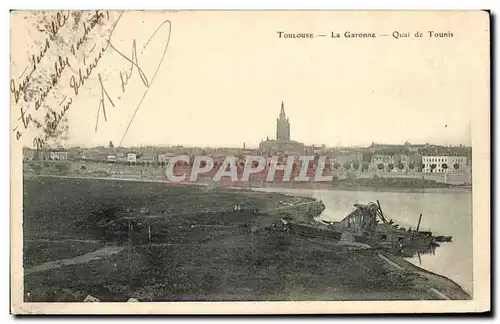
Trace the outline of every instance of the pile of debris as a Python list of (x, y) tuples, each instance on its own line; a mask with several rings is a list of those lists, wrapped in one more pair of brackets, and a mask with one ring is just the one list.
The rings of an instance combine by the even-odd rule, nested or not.
[(416, 229), (402, 227), (393, 221), (392, 219), (388, 221), (384, 215), (379, 201), (376, 203), (371, 202), (367, 204), (354, 204), (355, 210), (339, 222), (333, 222), (329, 224), (341, 232), (347, 232), (351, 233), (355, 241), (368, 244), (375, 248), (385, 248), (394, 251), (401, 250), (407, 248), (425, 248), (431, 246), (438, 246), (437, 242), (451, 242), (452, 236), (433, 236), (432, 232), (419, 230), (422, 218), (422, 213), (420, 215)]
[(415, 229), (402, 227), (391, 219), (389, 220), (385, 217), (379, 201), (377, 199), (377, 203), (371, 202), (367, 204), (354, 204), (355, 209), (342, 220), (339, 222), (331, 222), (323, 220), (318, 221), (307, 218), (305, 221), (292, 216), (282, 214), (281, 220), (283, 224), (284, 229), (290, 232), (304, 236), (318, 238), (325, 238), (345, 245), (351, 243), (365, 247), (369, 246), (376, 249), (382, 249), (391, 252), (401, 253), (411, 251), (426, 251), (430, 248), (434, 249), (440, 245), (436, 242), (451, 242), (452, 236), (433, 236), (432, 232), (428, 231), (421, 231), (420, 226), (422, 218), (422, 213)]

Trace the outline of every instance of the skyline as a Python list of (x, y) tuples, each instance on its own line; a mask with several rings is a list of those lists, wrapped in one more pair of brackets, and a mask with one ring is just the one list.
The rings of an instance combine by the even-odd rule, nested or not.
[[(441, 142), (421, 142), (415, 143), (408, 140), (397, 142), (364, 142), (356, 144), (348, 144), (350, 143), (343, 144), (340, 140), (336, 144), (318, 143), (303, 143), (307, 146), (318, 146), (324, 145), (329, 148), (363, 148), (370, 147), (373, 143), (383, 145), (404, 145), (407, 141), (412, 145), (436, 145), (448, 147), (453, 146), (457, 147), (461, 145), (466, 147), (470, 147), (470, 143), (468, 144), (464, 142), (447, 143)], [(202, 148), (241, 148), (244, 146), (249, 149), (258, 148), (260, 143), (253, 143), (241, 142), (240, 145), (225, 145), (203, 144), (187, 144), (180, 142), (178, 143), (139, 143), (134, 145), (130, 145), (130, 147), (144, 147), (148, 146), (167, 147), (178, 146)], [(274, 132), (268, 132), (270, 133), (274, 133), (274, 135), (267, 135), (266, 138), (262, 138), (261, 140), (272, 139), (276, 139), (276, 124), (274, 124)], [(76, 143), (70, 146), (89, 147), (104, 146), (108, 143), (104, 143), (101, 145), (94, 145), (78, 144)], [(286, 116), (289, 120), (290, 118), (283, 100), (279, 106), (284, 105)], [(302, 142), (300, 140), (292, 137), (292, 141)], [(293, 130), (293, 124), (291, 119), (290, 121)], [(275, 115), (279, 116), (279, 113)]]
[[(339, 139), (337, 142), (323, 143), (312, 143), (302, 142), (300, 138), (294, 138), (293, 133), (294, 126), (295, 124), (288, 113), (285, 106), (285, 110), (290, 121), (291, 125), (291, 140), (303, 143), (308, 146), (318, 145), (316, 146), (324, 145), (327, 147), (337, 147), (341, 148), (350, 147), (368, 147), (373, 143), (388, 145), (403, 145), (406, 141), (414, 145), (423, 145), (427, 144), (445, 146), (457, 146), (461, 145), (466, 146), (470, 146), (470, 138), (465, 139), (463, 142), (457, 141), (446, 142), (442, 141), (413, 142), (410, 140), (401, 140), (397, 142), (376, 142), (367, 140), (356, 143), (343, 143)], [(260, 140), (266, 140), (267, 136), (270, 139), (276, 139), (276, 121), (275, 119), (270, 122), (266, 121), (266, 124), (270, 124), (274, 123), (274, 129), (268, 132), (265, 137), (260, 138), (259, 142), (243, 142), (239, 143), (233, 142), (233, 145), (222, 145), (206, 143), (207, 144), (197, 143), (185, 143), (181, 142), (163, 143), (157, 143), (149, 142), (141, 143), (140, 141), (136, 141), (134, 145), (128, 145), (131, 146), (179, 146), (194, 147), (233, 148), (240, 148), (244, 145), (248, 148), (258, 148)], [(101, 146), (106, 146), (107, 142), (106, 141), (99, 145), (91, 145), (74, 143), (70, 146), (90, 147)], [(466, 128), (465, 133), (470, 135), (470, 130)], [(447, 128), (447, 124), (442, 128)]]

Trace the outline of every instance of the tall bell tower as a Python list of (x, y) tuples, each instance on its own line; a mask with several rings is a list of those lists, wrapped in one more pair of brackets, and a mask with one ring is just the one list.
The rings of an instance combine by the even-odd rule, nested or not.
[(290, 125), (289, 120), (286, 116), (283, 100), (282, 102), (279, 117), (277, 120), (277, 131), (276, 138), (277, 140), (290, 141)]

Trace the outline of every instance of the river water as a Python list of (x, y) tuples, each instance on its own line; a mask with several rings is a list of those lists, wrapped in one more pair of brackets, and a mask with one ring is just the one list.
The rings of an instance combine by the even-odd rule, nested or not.
[(317, 189), (267, 188), (252, 188), (256, 190), (271, 191), (317, 198), (322, 200), (327, 208), (319, 218), (327, 220), (339, 221), (352, 211), (354, 203), (364, 203), (380, 201), (384, 215), (388, 220), (392, 219), (397, 223), (406, 228), (411, 227), (416, 228), (420, 214), (423, 214), (420, 229), (432, 231), (434, 235), (442, 235), (453, 236), (453, 241), (449, 243), (442, 243), (431, 253), (417, 255), (406, 260), (427, 270), (446, 276), (458, 284), (471, 295), (473, 290), (472, 225), (472, 193), (468, 191), (440, 189), (433, 189), (422, 192), (392, 192), (370, 191), (349, 191)]

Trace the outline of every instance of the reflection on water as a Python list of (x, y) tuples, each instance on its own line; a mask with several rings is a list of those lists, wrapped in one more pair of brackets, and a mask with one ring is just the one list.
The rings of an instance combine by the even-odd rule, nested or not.
[(359, 203), (367, 203), (373, 201), (380, 200), (381, 206), (387, 219), (393, 219), (402, 226), (416, 228), (419, 216), (423, 214), (420, 229), (432, 231), (434, 235), (444, 235), (453, 237), (452, 242), (439, 243), (439, 247), (423, 251), (407, 251), (407, 260), (425, 269), (448, 277), (463, 287), (468, 293), (472, 294), (473, 287), (472, 232), (472, 197), (471, 192), (442, 189), (435, 189), (424, 192), (396, 192), (344, 191), (317, 189), (264, 188), (253, 188), (256, 190), (273, 191), (312, 197), (322, 200), (327, 208), (319, 218), (327, 220), (339, 221), (354, 209), (352, 204)]
[(406, 258), (410, 258), (417, 257), (418, 261), (417, 265), (422, 266), (421, 254), (422, 255), (428, 254), (435, 255), (436, 251), (439, 247), (439, 245), (429, 245), (431, 246), (427, 246), (415, 248), (405, 248), (402, 252), (401, 250), (400, 255)]

